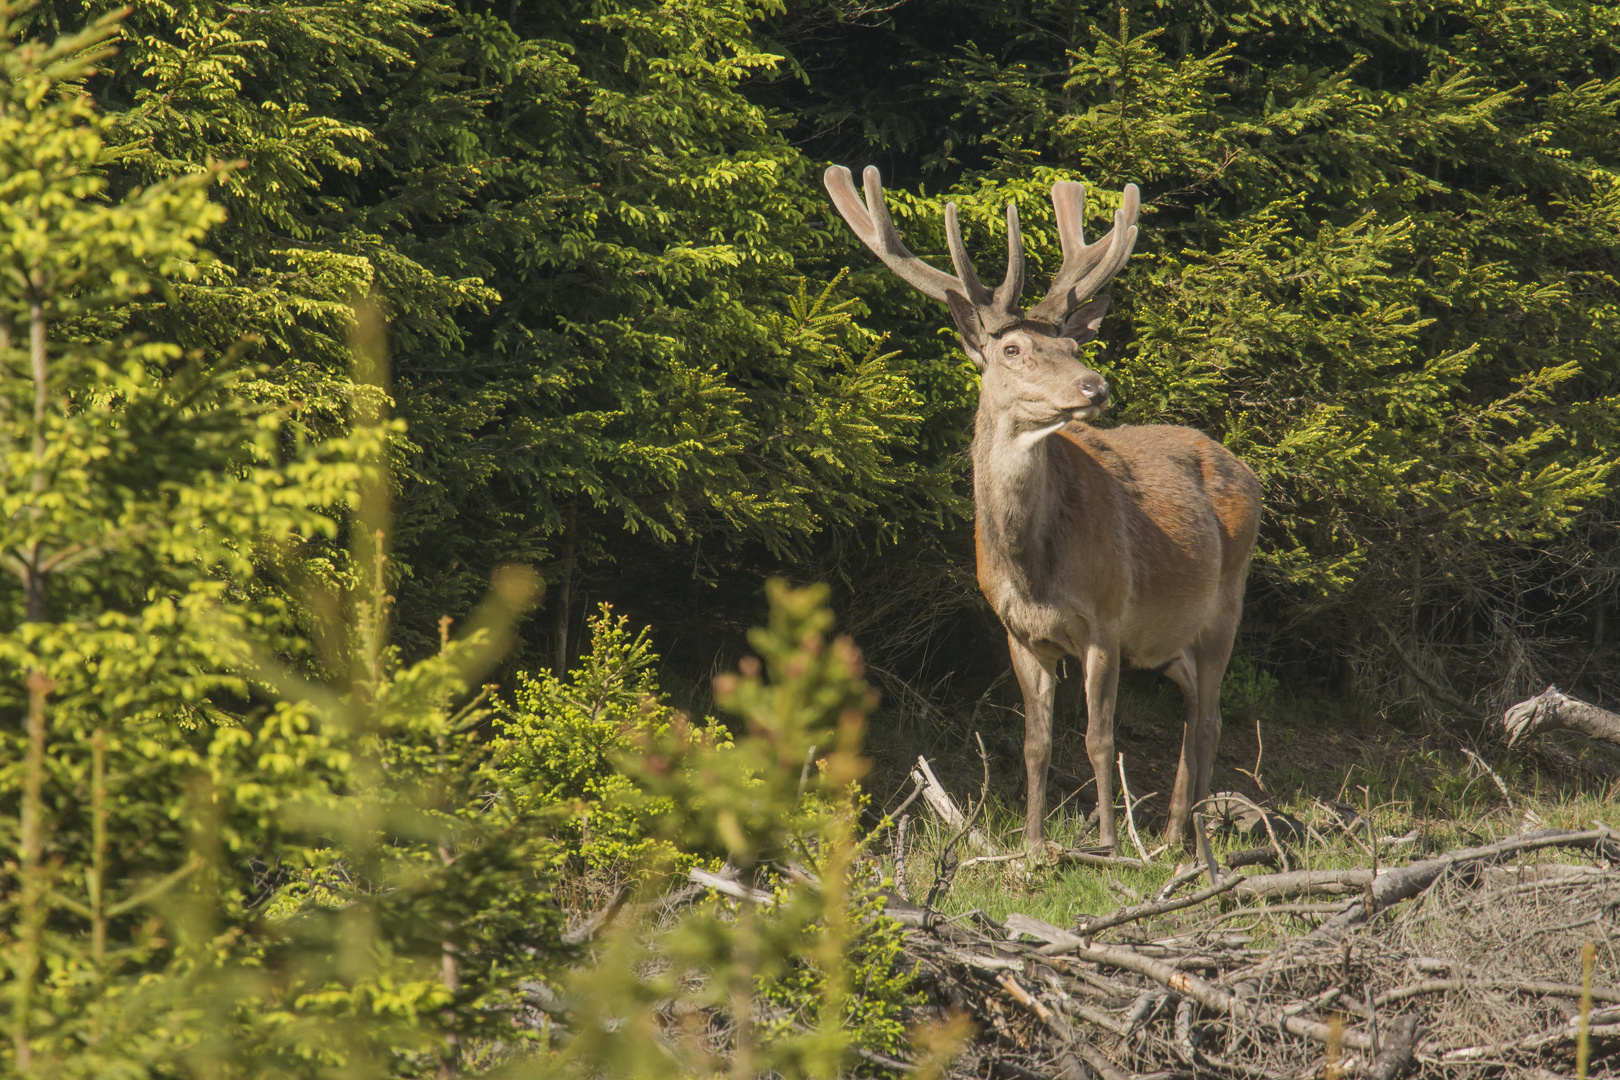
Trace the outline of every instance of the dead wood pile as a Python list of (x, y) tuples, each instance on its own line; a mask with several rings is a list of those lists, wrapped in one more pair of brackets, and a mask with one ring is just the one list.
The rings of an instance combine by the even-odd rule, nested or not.
[[(1017, 1077), (1378, 1077), (1573, 1076), (1582, 1032), (1589, 1046), (1589, 1077), (1620, 1076), (1620, 989), (1614, 985), (1620, 930), (1620, 842), (1605, 828), (1586, 831), (1543, 830), (1379, 869), (1252, 874), (1207, 864), (1203, 888), (1183, 874), (1154, 899), (1058, 928), (1016, 913), (1000, 922), (975, 914), (948, 918), (896, 898), (887, 913), (909, 928), (905, 947), (934, 1013), (967, 1012), (981, 1031), (953, 1068), (953, 1076)], [(1536, 851), (1559, 853), (1564, 863), (1524, 863)]]

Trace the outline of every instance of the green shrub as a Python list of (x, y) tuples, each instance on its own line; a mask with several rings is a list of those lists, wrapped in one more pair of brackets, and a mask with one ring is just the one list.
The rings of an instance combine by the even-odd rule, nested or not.
[(1243, 655), (1234, 655), (1223, 678), (1221, 693), (1221, 705), (1228, 718), (1265, 718), (1274, 707), (1280, 683), (1276, 678)]
[(676, 714), (662, 699), (654, 668), (657, 662), (646, 627), (632, 636), (625, 616), (614, 616), (606, 603), (590, 621), (591, 649), (563, 679), (549, 672), (519, 675), (511, 698), (499, 698), (495, 706), (496, 749), (502, 781), (512, 791), (517, 814), (563, 808), (569, 811), (558, 826), (560, 838), (587, 869), (602, 870), (617, 866), (646, 865), (654, 858), (689, 866), (699, 856), (658, 837), (654, 823), (675, 809), (668, 795), (648, 795), (617, 767), (620, 756), (649, 741), (682, 740), (689, 746), (730, 744), (726, 730), (712, 723), (700, 729), (676, 722)]

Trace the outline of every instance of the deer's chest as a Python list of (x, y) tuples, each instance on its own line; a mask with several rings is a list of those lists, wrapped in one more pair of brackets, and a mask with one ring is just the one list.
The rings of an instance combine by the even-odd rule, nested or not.
[(1039, 652), (1079, 654), (1090, 636), (1090, 627), (1098, 616), (1083, 590), (1075, 590), (1065, 554), (1061, 551), (1028, 553), (996, 543), (980, 531), (977, 553), (978, 579), (982, 593), (1009, 632)]

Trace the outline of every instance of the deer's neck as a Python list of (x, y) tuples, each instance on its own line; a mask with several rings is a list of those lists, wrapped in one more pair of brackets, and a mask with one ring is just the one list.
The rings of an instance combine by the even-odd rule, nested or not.
[(1002, 584), (1029, 596), (1044, 593), (1043, 580), (1057, 569), (1061, 518), (1072, 509), (1074, 477), (1066, 476), (1056, 433), (1063, 423), (1037, 429), (1020, 426), (1004, 412), (981, 406), (977, 418), (973, 449), (976, 525), (982, 568), (991, 570)]

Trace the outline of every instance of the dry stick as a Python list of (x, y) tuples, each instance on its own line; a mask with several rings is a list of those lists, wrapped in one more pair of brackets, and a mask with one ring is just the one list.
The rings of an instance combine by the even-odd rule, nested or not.
[(1148, 864), (1134, 858), (1122, 856), (1102, 855), (1077, 849), (1066, 848), (1049, 841), (1046, 847), (1048, 857), (1054, 862), (1071, 862), (1098, 867), (1119, 868), (1138, 870), (1145, 869)]
[(901, 814), (897, 824), (893, 844), (894, 882), (896, 891), (901, 900), (910, 901), (910, 892), (905, 873), (906, 843), (908, 826), (911, 819), (909, 814)]
[(1286, 872), (1293, 869), (1285, 849), (1278, 839), (1271, 823), (1270, 816), (1265, 810), (1238, 792), (1228, 792), (1227, 795), (1242, 803), (1259, 815), (1261, 821), (1266, 830), (1270, 842), (1280, 861), (1282, 870)]
[[(1327, 809), (1332, 820), (1355, 844), (1371, 856), (1372, 852), (1365, 841), (1344, 821), (1335, 808), (1328, 805), (1318, 798), (1316, 802)], [(1327, 841), (1318, 834), (1318, 839), (1324, 846), (1328, 846)], [(1367, 830), (1370, 836), (1370, 825)]]
[(1605, 830), (1577, 831), (1550, 829), (1510, 837), (1489, 845), (1449, 852), (1441, 856), (1387, 871), (1372, 882), (1368, 890), (1372, 902), (1370, 911), (1367, 899), (1358, 900), (1339, 915), (1329, 920), (1305, 939), (1338, 938), (1349, 928), (1365, 922), (1371, 915), (1423, 892), (1445, 872), (1466, 864), (1484, 862), (1517, 852), (1558, 846), (1577, 847), (1595, 843), (1607, 856), (1613, 844)]
[[(1434, 1060), (1443, 1064), (1462, 1061), (1477, 1061), (1496, 1057), (1512, 1051), (1535, 1051), (1573, 1039), (1578, 1039), (1579, 1027), (1579, 1017), (1571, 1019), (1570, 1024), (1560, 1029), (1506, 1042), (1465, 1047), (1447, 1051)], [(1620, 1013), (1603, 1012), (1596, 1015), (1594, 1023), (1589, 1024), (1588, 1032), (1607, 1038), (1620, 1036)]]
[(701, 868), (693, 868), (688, 873), (688, 879), (694, 883), (744, 902), (767, 906), (774, 902), (771, 894), (762, 890), (750, 887)]
[(1463, 747), (1463, 753), (1483, 772), (1490, 777), (1503, 796), (1510, 812), (1516, 814), (1517, 812), (1507, 786), (1501, 777), (1480, 756), (1470, 749)]
[(906, 1073), (915, 1072), (917, 1067), (911, 1063), (874, 1051), (859, 1047), (855, 1047), (852, 1052), (862, 1059), (877, 1066), (899, 1072)]
[[(1115, 926), (1197, 905), (1238, 887), (1247, 879), (1239, 873), (1181, 899), (1151, 902), (1119, 909), (1107, 915), (1086, 922), (1079, 932), (1089, 937)], [(1048, 949), (1042, 949), (1042, 953), (1048, 953)]]
[(1345, 870), (1302, 870), (1285, 873), (1264, 874), (1247, 878), (1238, 895), (1240, 899), (1254, 899), (1279, 896), (1309, 895), (1338, 896), (1364, 892), (1366, 888), (1376, 880), (1372, 871), (1364, 869)]
[(1246, 917), (1291, 914), (1335, 914), (1344, 910), (1348, 902), (1314, 904), (1307, 903), (1295, 904), (1264, 905), (1249, 907), (1241, 907), (1219, 915), (1211, 925)]
[(987, 837), (972, 827), (972, 822), (957, 806), (934, 774), (930, 765), (925, 757), (919, 755), (918, 766), (926, 782), (923, 791), (923, 797), (943, 823), (966, 838), (970, 845), (985, 853), (993, 853), (994, 849)]
[(1204, 819), (1202, 813), (1194, 812), (1193, 817), (1195, 839), (1198, 851), (1205, 865), (1212, 886), (1217, 885), (1220, 879), (1220, 874), (1205, 827)]
[(918, 770), (914, 769), (908, 774), (914, 785), (913, 791), (895, 810), (885, 815), (889, 819), (897, 821), (903, 818), (911, 806), (922, 793), (926, 785), (924, 778)]
[(581, 925), (562, 934), (561, 939), (567, 946), (580, 946), (593, 941), (612, 925), (631, 896), (632, 890), (628, 884), (621, 884), (615, 891), (606, 907), (596, 912)]
[(1144, 865), (1151, 861), (1145, 848), (1141, 841), (1136, 828), (1132, 806), (1132, 802), (1123, 762), (1123, 753), (1119, 753), (1117, 761), (1127, 818), (1128, 833)]
[[(1377, 835), (1371, 815), (1370, 791), (1369, 787), (1362, 787), (1366, 807), (1365, 823), (1367, 835), (1372, 857), (1371, 868), (1375, 882), (1379, 866), (1379, 851)], [(1367, 894), (1369, 901), (1372, 897), (1371, 883), (1369, 883)]]
[(1390, 1027), (1389, 1036), (1381, 1052), (1377, 1053), (1368, 1073), (1370, 1080), (1394, 1080), (1413, 1057), (1420, 1034), (1417, 1015), (1408, 1014), (1396, 1019)]
[(1595, 957), (1595, 943), (1586, 943), (1582, 950), (1582, 985), (1576, 1053), (1577, 1080), (1586, 1080), (1590, 1049), (1589, 1037), (1591, 1008), (1593, 996), (1592, 980)]
[(1372, 989), (1370, 983), (1365, 986), (1366, 1014), (1372, 1046), (1372, 1053), (1376, 1057), (1381, 1050), (1379, 1029), (1376, 1010), (1373, 998)]
[(1386, 991), (1375, 999), (1375, 1005), (1383, 1006), (1405, 999), (1431, 993), (1461, 992), (1483, 989), (1499, 990), (1541, 996), (1560, 997), (1579, 1000), (1586, 996), (1589, 1007), (1592, 1000), (1620, 1005), (1620, 990), (1598, 987), (1544, 981), (1483, 978), (1479, 979), (1452, 978), (1425, 980)]
[(1108, 1013), (1100, 1009), (1094, 1008), (1076, 1000), (1064, 990), (1056, 974), (1046, 973), (1045, 977), (1048, 984), (1057, 996), (1062, 1010), (1086, 1022), (1122, 1037), (1129, 1034), (1124, 1025)]
[(1253, 773), (1239, 767), (1237, 771), (1249, 776), (1264, 795), (1270, 794), (1262, 778), (1261, 765), (1264, 749), (1260, 717), (1257, 713), (1255, 720), (1257, 743), (1257, 757)]
[(1263, 1069), (1231, 1062), (1219, 1056), (1195, 1048), (1192, 1043), (1192, 1001), (1183, 998), (1177, 1008), (1174, 1023), (1175, 1044), (1179, 1055), (1186, 1064), (1195, 1068), (1202, 1064), (1207, 1067), (1234, 1072), (1243, 1075), (1260, 1077), (1264, 1080), (1283, 1080), (1280, 1076)]
[(1065, 1043), (1065, 1054), (1075, 1053), (1106, 1080), (1131, 1080), (1131, 1078), (1109, 1059), (1084, 1042), (1077, 1042), (1067, 1024), (1057, 1016), (1010, 975), (1002, 975), (997, 982), (1016, 1000), (1031, 1011)]
[(1205, 873), (1204, 868), (1195, 865), (1174, 875), (1156, 895), (1156, 899), (1162, 901), (1168, 899), (1184, 885), (1194, 880)]
[[(1287, 1016), (1243, 998), (1164, 962), (1127, 948), (1092, 943), (1075, 949), (1077, 958), (1121, 968), (1146, 977), (1175, 993), (1191, 998), (1209, 1009), (1260, 1025), (1279, 1028), (1292, 1034), (1326, 1043), (1329, 1036), (1329, 1025), (1295, 1016)], [(1342, 1036), (1343, 1045), (1365, 1051), (1372, 1047), (1366, 1033), (1349, 1031)]]
[(798, 784), (796, 799), (802, 799), (810, 778), (811, 771), (814, 765), (816, 752), (818, 748), (815, 744), (811, 744), (807, 750)]

